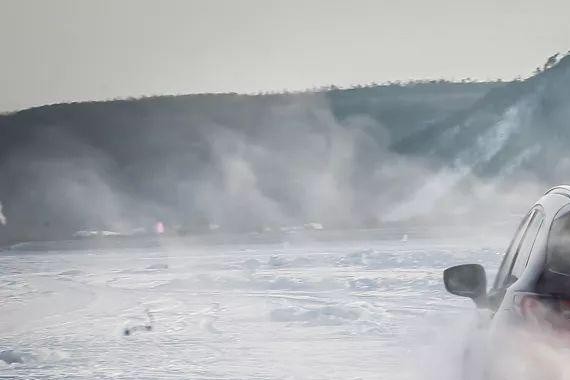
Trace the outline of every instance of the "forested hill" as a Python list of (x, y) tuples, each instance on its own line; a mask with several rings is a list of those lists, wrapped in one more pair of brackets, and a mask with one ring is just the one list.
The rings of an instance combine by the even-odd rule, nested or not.
[(342, 90), (334, 88), (306, 93), (261, 95), (211, 94), (157, 97), (127, 100), (49, 105), (0, 116), (0, 197), (8, 223), (0, 228), (0, 243), (10, 240), (64, 238), (81, 229), (132, 230), (160, 220), (179, 229), (198, 230), (209, 224), (219, 224), (222, 229), (248, 231), (266, 226), (293, 225), (312, 221), (335, 227), (375, 225), (381, 220), (381, 209), (402, 197), (401, 190), (407, 176), (421, 173), (423, 169), (405, 162), (392, 148), (407, 141), (417, 143), (417, 137), (448, 121), (452, 115), (460, 115), (470, 110), (488, 94), (506, 85), (499, 83), (465, 83), (432, 82), (374, 86)]

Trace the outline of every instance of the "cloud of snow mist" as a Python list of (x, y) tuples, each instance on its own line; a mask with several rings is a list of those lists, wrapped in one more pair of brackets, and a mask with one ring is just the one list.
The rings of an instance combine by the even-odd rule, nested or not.
[(486, 355), (487, 372), (492, 379), (513, 378), (524, 380), (535, 380), (544, 379), (563, 380), (570, 379), (570, 369), (567, 364), (570, 351), (570, 333), (568, 329), (570, 325), (566, 317), (547, 309), (543, 309), (538, 315), (530, 316), (522, 326), (512, 326), (496, 331), (494, 336), (488, 335), (487, 346), (480, 348), (488, 351)]
[(413, 348), (409, 356), (410, 363), (404, 363), (410, 370), (404, 378), (412, 380), (481, 380), (496, 379), (541, 380), (539, 379), (570, 380), (570, 369), (567, 363), (567, 358), (570, 351), (570, 323), (566, 317), (546, 309), (542, 309), (534, 316), (530, 316), (520, 325), (502, 325), (491, 329), (489, 324), (491, 312), (486, 310), (480, 310), (469, 313), (456, 314), (454, 321), (434, 326), (419, 326), (426, 331), (436, 330), (434, 340), (418, 342), (418, 348)]
[[(414, 189), (406, 200), (395, 205), (385, 216), (384, 220), (393, 221), (413, 218), (418, 215), (437, 215), (444, 211), (449, 215), (465, 215), (484, 220), (501, 214), (505, 217), (512, 213), (522, 214), (550, 187), (567, 177), (563, 172), (569, 166), (562, 160), (556, 160), (554, 165), (538, 170), (533, 166), (537, 157), (545, 154), (544, 147), (533, 141), (533, 137), (536, 132), (537, 116), (541, 114), (539, 93), (533, 93), (522, 98), (497, 116), (476, 112), (461, 124), (447, 130), (443, 133), (439, 142), (443, 146), (458, 146), (450, 160), (438, 167), (426, 172), (424, 183)], [(521, 150), (517, 155), (509, 156), (514, 149), (519, 149), (520, 144), (526, 144), (527, 148)], [(484, 119), (486, 124), (490, 118), (495, 118), (495, 122), (481, 127), (479, 119)]]
[[(376, 227), (385, 222), (398, 222), (420, 218), (444, 224), (450, 214), (473, 225), (473, 213), (483, 220), (514, 210), (522, 212), (546, 187), (529, 174), (515, 185), (500, 178), (480, 178), (474, 169), (483, 162), (494, 159), (521, 122), (526, 123), (526, 111), (513, 108), (506, 112), (498, 128), (491, 128), (479, 138), (472, 148), (459, 153), (456, 162), (442, 163), (435, 157), (398, 154), (391, 149), (389, 130), (367, 115), (336, 116), (324, 94), (266, 97), (262, 107), (256, 102), (233, 110), (208, 113), (154, 111), (133, 128), (116, 131), (122, 138), (107, 133), (88, 140), (71, 128), (46, 127), (23, 148), (11, 154), (6, 166), (15, 179), (8, 185), (22, 190), (11, 191), (10, 215), (18, 215), (14, 228), (26, 229), (32, 226), (49, 234), (60, 226), (66, 231), (84, 229), (105, 229), (127, 231), (164, 221), (167, 230), (203, 231), (210, 225), (220, 226), (221, 231), (249, 231), (319, 222), (327, 228), (351, 228)], [(513, 172), (536, 153), (533, 149), (510, 166)]]
[[(251, 136), (225, 126), (214, 126), (215, 132), (208, 136), (209, 147), (214, 158), (212, 170), (201, 183), (185, 186), (184, 180), (181, 185), (187, 189), (186, 199), (193, 201), (196, 184), (199, 189), (197, 207), (206, 206), (202, 211), (206, 213), (208, 218), (222, 224), (235, 218), (263, 225), (276, 227), (280, 224), (295, 224), (313, 222), (321, 222), (329, 226), (348, 226), (363, 218), (365, 213), (373, 210), (363, 203), (381, 199), (381, 195), (372, 185), (376, 178), (366, 169), (382, 167), (380, 162), (367, 162), (360, 169), (358, 163), (365, 159), (357, 156), (367, 154), (374, 157), (383, 157), (388, 152), (362, 130), (374, 122), (368, 118), (350, 119), (338, 122), (322, 98), (312, 97), (302, 101), (284, 101), (271, 107), (267, 120), (262, 120), (257, 135)], [(372, 128), (383, 129), (379, 124)], [(370, 218), (377, 217), (371, 212)]]
[[(200, 201), (191, 201), (199, 207), (209, 205), (203, 211), (209, 219), (221, 224), (234, 218), (271, 226), (287, 223), (319, 222), (331, 228), (375, 227), (384, 222), (398, 222), (420, 217), (444, 222), (444, 214), (463, 215), (478, 212), (476, 202), (488, 204), (480, 213), (512, 209), (522, 212), (543, 188), (536, 192), (535, 180), (517, 182), (517, 188), (509, 189), (494, 178), (481, 179), (473, 171), (481, 162), (490, 160), (497, 155), (516, 126), (518, 114), (516, 110), (508, 110), (499, 130), (491, 128), (486, 135), (481, 136), (472, 152), (461, 153), (465, 157), (460, 164), (443, 166), (425, 157), (420, 158), (396, 153), (390, 149), (390, 133), (382, 125), (366, 116), (354, 116), (344, 119), (336, 117), (324, 97), (316, 95), (302, 99), (285, 99), (271, 106), (257, 133), (253, 135), (237, 132), (228, 126), (215, 125), (209, 128), (214, 131), (208, 136), (209, 146), (215, 158), (214, 171), (221, 178), (217, 181), (206, 175), (204, 183), (183, 186), (189, 191), (185, 199), (195, 199), (193, 193), (199, 187)], [(468, 157), (478, 157), (475, 161)], [(490, 216), (480, 215), (484, 219)]]

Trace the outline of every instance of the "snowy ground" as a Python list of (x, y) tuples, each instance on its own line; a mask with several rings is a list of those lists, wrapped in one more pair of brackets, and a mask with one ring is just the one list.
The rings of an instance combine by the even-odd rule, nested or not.
[[(34, 379), (420, 379), (453, 377), (459, 342), (472, 309), (471, 302), (445, 294), (440, 274), (445, 267), (459, 263), (478, 262), (493, 270), (498, 264), (503, 243), (432, 239), (411, 239), (406, 242), (395, 240), (196, 246), (184, 248), (110, 249), (95, 251), (58, 251), (28, 252), (24, 250), (0, 252), (0, 351), (23, 362), (10, 364), (0, 361), (0, 378)], [(155, 319), (152, 331), (137, 331), (126, 337), (125, 328), (147, 323), (146, 309)]]

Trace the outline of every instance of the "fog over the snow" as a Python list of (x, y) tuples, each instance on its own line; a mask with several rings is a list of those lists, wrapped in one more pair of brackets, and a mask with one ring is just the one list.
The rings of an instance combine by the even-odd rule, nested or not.
[[(12, 379), (334, 379), (457, 380), (465, 377), (465, 357), (497, 355), (500, 378), (535, 379), (568, 379), (567, 348), (558, 351), (561, 333), (540, 327), (540, 335), (514, 335), (498, 350), (465, 345), (467, 340), (482, 343), (488, 336), (474, 326), (472, 301), (447, 294), (441, 276), (443, 268), (469, 262), (484, 265), (491, 283), (514, 227), (547, 188), (570, 181), (570, 54), (570, 30), (568, 1), (495, 0), (307, 1), (0, 0), (0, 372)], [(565, 247), (566, 237), (553, 241), (552, 247)], [(568, 262), (547, 259), (565, 270)]]
[(150, 98), (138, 100), (55, 105), (28, 110), (0, 117), (4, 138), (0, 143), (0, 197), (9, 224), (0, 229), (0, 241), (67, 238), (80, 228), (130, 232), (163, 220), (171, 231), (186, 233), (203, 232), (213, 225), (227, 232), (248, 232), (318, 223), (329, 229), (375, 228), (388, 223), (427, 223), (441, 225), (460, 222), (468, 226), (478, 221), (504, 220), (525, 212), (532, 202), (550, 186), (568, 182), (568, 161), (564, 159), (569, 137), (565, 129), (569, 99), (566, 89), (570, 80), (570, 59), (566, 56), (527, 80), (504, 83), (418, 83), (293, 94), (248, 96), (232, 94)]

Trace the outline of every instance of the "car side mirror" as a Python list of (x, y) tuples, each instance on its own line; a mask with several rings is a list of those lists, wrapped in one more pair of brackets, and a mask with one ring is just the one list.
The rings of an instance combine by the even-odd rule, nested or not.
[(455, 295), (471, 298), (478, 307), (486, 307), (487, 303), (487, 282), (485, 270), (480, 264), (464, 264), (445, 269), (443, 274), (445, 287), (448, 292)]

